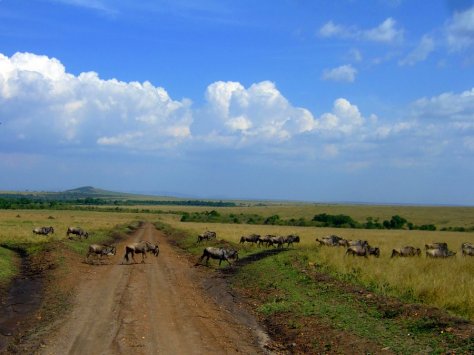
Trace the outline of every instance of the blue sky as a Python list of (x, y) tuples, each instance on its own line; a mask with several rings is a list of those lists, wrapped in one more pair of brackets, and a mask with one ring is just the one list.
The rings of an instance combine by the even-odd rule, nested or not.
[(61, 190), (86, 185), (121, 191), (174, 194), (204, 198), (278, 199), (335, 202), (416, 203), (474, 205), (474, 0), (423, 1), (419, 0), (326, 0), (236, 1), (214, 0), (117, 1), (101, 0), (0, 0), (0, 190)]

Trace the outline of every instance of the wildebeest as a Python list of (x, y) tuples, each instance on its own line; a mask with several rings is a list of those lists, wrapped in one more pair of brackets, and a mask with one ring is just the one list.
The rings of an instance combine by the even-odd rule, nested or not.
[[(145, 263), (146, 255), (148, 252), (152, 252), (155, 256), (159, 256), (159, 246), (151, 243), (147, 241), (141, 241), (134, 243), (130, 244), (125, 247), (125, 253), (124, 258), (128, 263), (129, 259), (129, 254), (130, 254), (135, 264), (136, 262), (135, 258), (134, 260), (134, 255), (135, 253), (140, 254), (142, 254), (142, 259), (141, 263)], [(122, 260), (122, 265), (124, 261), (125, 260)]]
[(348, 249), (347, 247), (346, 254), (344, 255), (350, 254), (353, 256), (363, 256), (367, 258), (370, 254), (370, 250), (368, 245), (360, 246), (362, 245), (351, 245)]
[(393, 249), (392, 252), (391, 258), (393, 258), (395, 256), (405, 257), (416, 256), (420, 256), (421, 254), (421, 249), (410, 246), (406, 246), (399, 249)]
[(50, 233), (54, 234), (54, 229), (51, 225), (50, 227), (37, 227), (33, 229), (33, 233), (43, 235), (48, 235)]
[(448, 248), (447, 243), (443, 242), (433, 242), (435, 243), (425, 244), (425, 248), (426, 250), (433, 249), (439, 249), (446, 250), (447, 252)]
[(360, 247), (368, 246), (369, 244), (367, 240), (349, 240), (348, 242), (348, 246), (362, 246)]
[(292, 234), (285, 237), (284, 243), (287, 243), (287, 247), (288, 247), (294, 243), (299, 243), (300, 241), (300, 237), (297, 235)]
[(474, 256), (474, 244), (466, 242), (461, 245), (462, 256)]
[(373, 255), (378, 258), (380, 255), (380, 251), (379, 247), (375, 247), (367, 246), (368, 250), (368, 254), (371, 255)]
[(259, 244), (257, 245), (265, 244), (268, 248), (271, 238), (276, 237), (273, 235), (265, 235), (265, 236), (260, 238), (259, 240)]
[(70, 234), (73, 234), (78, 236), (81, 238), (85, 238), (87, 239), (89, 235), (88, 232), (87, 232), (82, 229), (78, 227), (68, 227), (67, 232), (67, 234), (68, 238)]
[(342, 238), (338, 236), (334, 235), (329, 235), (331, 236), (326, 236), (321, 238), (321, 240), (317, 238), (316, 237), (316, 241), (320, 243), (320, 245), (333, 246), (337, 246), (340, 240), (342, 240)]
[(216, 239), (217, 235), (216, 236), (216, 232), (212, 231), (207, 231), (203, 233), (199, 235), (198, 234), (197, 243), (199, 243), (204, 240), (209, 240)]
[(342, 239), (338, 240), (337, 245), (339, 246), (348, 247), (349, 245), (349, 241), (347, 239), (341, 238)]
[(241, 245), (242, 244), (246, 242), (253, 243), (257, 244), (258, 243), (260, 239), (260, 235), (254, 234), (249, 235), (251, 236), (242, 236), (240, 240)]
[(94, 255), (99, 256), (100, 259), (103, 255), (107, 256), (111, 256), (116, 254), (116, 247), (114, 246), (109, 245), (91, 244), (89, 247), (88, 252), (86, 258), (86, 262), (88, 262), (91, 255)]
[(269, 240), (267, 244), (269, 246), (275, 246), (275, 244), (276, 244), (278, 248), (282, 248), (284, 243), (285, 243), (285, 237), (283, 236), (272, 236)]
[(427, 249), (426, 251), (426, 255), (427, 257), (436, 258), (444, 258), (453, 256), (457, 253), (456, 252), (450, 251), (447, 249)]
[(203, 253), (199, 260), (200, 263), (204, 258), (208, 258), (206, 260), (206, 265), (208, 264), (209, 258), (216, 259), (220, 260), (219, 261), (219, 265), (221, 265), (221, 262), (224, 260), (228, 262), (231, 267), (231, 264), (229, 260), (229, 259), (233, 259), (238, 260), (238, 251), (233, 249), (220, 248), (214, 247), (206, 247), (203, 251)]

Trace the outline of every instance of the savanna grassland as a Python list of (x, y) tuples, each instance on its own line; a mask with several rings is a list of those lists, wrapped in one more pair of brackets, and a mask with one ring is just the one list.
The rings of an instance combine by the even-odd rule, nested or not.
[[(474, 232), (439, 231), (441, 228), (460, 227), (470, 230), (474, 225), (474, 207), (381, 206), (248, 202), (238, 201), (235, 207), (160, 205), (119, 206), (115, 205), (87, 206), (80, 210), (0, 210), (0, 244), (8, 248), (0, 248), (1, 280), (9, 280), (19, 271), (17, 259), (11, 249), (18, 245), (32, 253), (45, 245), (66, 247), (73, 252), (85, 255), (88, 244), (110, 240), (110, 231), (120, 226), (128, 226), (144, 221), (152, 222), (180, 247), (186, 250), (191, 259), (197, 261), (204, 247), (209, 245), (233, 247), (239, 250), (240, 259), (233, 268), (211, 261), (209, 271), (225, 272), (233, 286), (252, 306), (257, 315), (267, 326), (272, 337), (294, 346), (293, 351), (302, 353), (327, 352), (378, 352), (383, 349), (399, 353), (433, 353), (451, 351), (458, 353), (469, 353), (474, 350), (474, 336), (471, 323), (474, 318), (474, 286), (471, 279), (474, 274), (474, 257), (462, 257), (459, 246), (464, 242), (474, 243)], [(361, 224), (369, 219), (382, 221), (398, 215), (417, 225), (429, 224), (436, 225), (437, 231), (397, 229), (331, 228), (326, 227), (254, 224), (242, 223), (182, 222), (183, 213), (212, 211), (225, 215), (256, 215), (266, 217), (277, 215), (283, 219), (310, 219), (320, 213), (349, 215)], [(362, 239), (381, 249), (380, 257), (361, 258), (345, 256), (345, 248), (320, 246), (314, 239), (333, 234), (348, 239)], [(458, 252), (454, 257), (443, 259), (429, 259), (424, 256), (408, 258), (390, 258), (392, 249), (410, 245), (424, 250), (424, 243), (447, 242), (449, 249)], [(302, 239), (300, 243), (280, 250), (239, 243), (240, 236), (254, 234), (297, 235)], [(68, 226), (80, 226), (91, 233), (87, 242), (67, 239), (66, 232)], [(217, 231), (218, 240), (196, 244), (197, 235), (207, 230)], [(40, 226), (54, 226), (55, 234), (48, 236), (34, 235), (32, 229)]]

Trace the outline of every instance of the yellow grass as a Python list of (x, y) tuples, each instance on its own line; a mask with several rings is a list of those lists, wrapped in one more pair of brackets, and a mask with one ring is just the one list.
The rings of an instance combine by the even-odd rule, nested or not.
[[(31, 210), (2, 210), (0, 213), (0, 243), (8, 241), (12, 241), (16, 243), (23, 243), (51, 241), (66, 238), (66, 231), (69, 226), (77, 226), (89, 231), (110, 229), (117, 225), (147, 218), (147, 215), (141, 215), (133, 213), (113, 213), (82, 211)], [(37, 235), (32, 232), (33, 228), (43, 226), (54, 226), (55, 233), (48, 236)]]
[[(164, 215), (159, 217), (165, 222), (196, 235), (208, 229), (217, 232), (218, 238), (228, 240), (237, 243), (242, 235), (248, 235), (252, 233), (263, 235), (267, 234), (284, 235), (295, 233), (301, 237), (301, 244), (295, 248), (306, 250), (311, 264), (318, 265), (346, 277), (352, 276), (364, 284), (373, 287), (383, 293), (396, 296), (411, 295), (424, 303), (451, 311), (459, 315), (474, 319), (474, 285), (471, 278), (474, 273), (474, 257), (461, 257), (460, 246), (464, 241), (474, 243), (474, 233), (438, 232), (398, 230), (375, 230), (274, 226), (236, 224), (184, 223), (179, 221), (179, 216)], [(319, 247), (315, 241), (316, 237), (320, 238), (331, 233), (350, 239), (366, 239), (372, 245), (381, 248), (381, 255), (379, 259), (372, 257), (368, 259), (345, 256), (345, 249), (334, 247)], [(429, 259), (424, 256), (424, 243), (446, 241), (449, 249), (457, 252), (457, 256), (447, 259)], [(408, 258), (390, 258), (392, 249), (401, 247), (407, 245), (421, 248), (423, 252), (422, 257)]]

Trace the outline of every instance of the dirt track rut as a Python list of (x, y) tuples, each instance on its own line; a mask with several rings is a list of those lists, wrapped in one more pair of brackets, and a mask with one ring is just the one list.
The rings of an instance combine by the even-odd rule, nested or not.
[[(202, 288), (199, 281), (199, 271), (167, 243), (165, 236), (150, 224), (145, 224), (124, 242), (119, 245), (117, 254), (108, 265), (87, 267), (87, 272), (78, 279), (77, 293), (72, 309), (59, 327), (58, 331), (49, 339), (45, 339), (41, 354), (209, 354), (227, 354), (240, 353), (249, 354), (264, 353), (255, 335), (258, 330), (249, 328), (249, 323), (243, 322), (241, 316), (236, 317), (226, 308), (215, 302)], [(145, 264), (121, 265), (125, 243), (146, 240), (160, 244), (160, 254), (157, 259), (150, 253)], [(137, 261), (141, 261), (141, 256), (137, 256)]]

